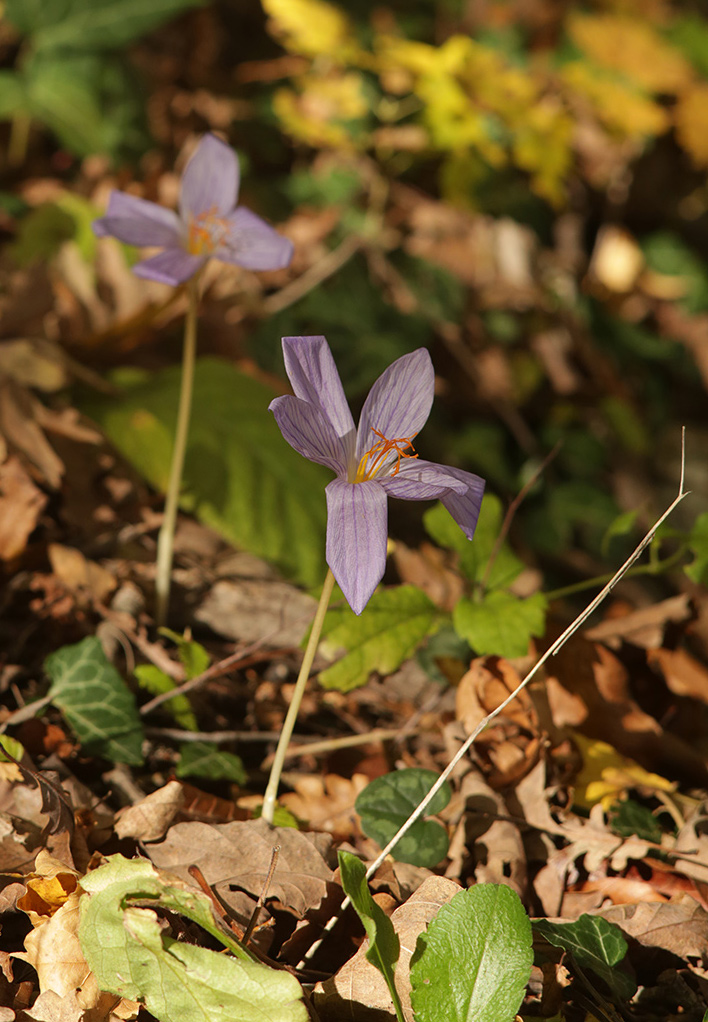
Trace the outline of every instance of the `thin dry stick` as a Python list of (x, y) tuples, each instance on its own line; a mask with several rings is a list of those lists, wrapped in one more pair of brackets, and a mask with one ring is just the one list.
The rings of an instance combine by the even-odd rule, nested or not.
[[(671, 504), (645, 536), (630, 556), (602, 590), (549, 648), (511, 694), (476, 726), (424, 798), (380, 854), (366, 870), (366, 879), (370, 878), (405, 834), (422, 815), (427, 807), (480, 734), (496, 717), (500, 715), (528, 684), (547, 660), (558, 652), (609, 594), (618, 582), (651, 542), (658, 529), (690, 491), (684, 491), (685, 463), (685, 426), (682, 430), (682, 451), (680, 484), (677, 496)], [(340, 915), (350, 905), (350, 899), (346, 896), (337, 912), (329, 921), (321, 937), (308, 951), (298, 967), (303, 967), (320, 945), (326, 933), (332, 930)]]
[(271, 859), (267, 875), (250, 919), (243, 936), (243, 943), (247, 945), (255, 929), (258, 916), (269, 892), (270, 885), (276, 868), (281, 845), (275, 845), (272, 850)]

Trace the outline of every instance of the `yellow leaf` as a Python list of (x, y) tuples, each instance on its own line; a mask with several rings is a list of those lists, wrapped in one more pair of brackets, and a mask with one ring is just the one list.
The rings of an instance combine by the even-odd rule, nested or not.
[(272, 34), (291, 52), (311, 57), (322, 55), (337, 57), (351, 50), (356, 50), (356, 45), (348, 18), (339, 8), (323, 0), (262, 0), (262, 5), (269, 18), (268, 27)]
[(571, 91), (571, 103), (578, 95), (589, 103), (594, 114), (608, 129), (624, 138), (639, 139), (646, 136), (653, 137), (663, 134), (668, 129), (670, 121), (667, 112), (650, 98), (642, 94), (620, 79), (607, 73), (585, 61), (575, 61), (566, 65), (560, 72), (561, 80)]
[(530, 173), (532, 190), (558, 207), (566, 198), (564, 182), (572, 164), (572, 147), (573, 121), (555, 101), (547, 100), (532, 104), (522, 122), (516, 128), (513, 140), (513, 153), (516, 164)]
[(289, 88), (283, 88), (276, 91), (273, 100), (273, 107), (285, 130), (295, 138), (313, 147), (327, 147), (343, 149), (352, 149), (365, 145), (368, 139), (365, 134), (358, 142), (352, 131), (353, 122), (361, 121), (368, 114), (369, 108), (363, 92), (363, 78), (358, 72), (350, 72), (323, 76), (310, 74), (301, 78), (299, 94)]
[(692, 68), (679, 51), (665, 41), (661, 37), (646, 20), (619, 15), (607, 14), (594, 16), (575, 13), (568, 19), (568, 29), (571, 37), (578, 47), (600, 65), (616, 71), (653, 93), (677, 93), (694, 79)]
[(598, 802), (602, 802), (603, 808), (608, 809), (627, 789), (638, 788), (654, 791), (673, 792), (676, 788), (676, 784), (656, 774), (647, 771), (633, 760), (622, 755), (608, 743), (588, 739), (576, 733), (573, 740), (579, 747), (583, 757), (583, 766), (575, 781), (575, 791), (574, 802), (582, 807), (589, 808)]
[(703, 82), (694, 85), (680, 96), (674, 110), (677, 137), (680, 143), (689, 154), (695, 165), (700, 168), (708, 168), (708, 83)]

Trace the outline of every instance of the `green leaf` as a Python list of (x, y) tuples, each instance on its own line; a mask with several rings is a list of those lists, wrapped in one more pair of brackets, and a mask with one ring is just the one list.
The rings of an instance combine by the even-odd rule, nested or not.
[(23, 67), (23, 77), (28, 99), (27, 112), (56, 134), (63, 146), (80, 156), (102, 151), (115, 155), (125, 150), (139, 150), (143, 136), (140, 126), (143, 117), (140, 93), (135, 74), (121, 56), (55, 51), (32, 54)]
[(0, 119), (6, 119), (17, 113), (26, 113), (28, 108), (28, 101), (26, 84), (21, 74), (10, 70), (0, 70)]
[(650, 809), (632, 799), (627, 799), (614, 803), (610, 810), (609, 821), (612, 831), (623, 837), (630, 837), (635, 835), (643, 839), (659, 844), (662, 837), (662, 829), (653, 813)]
[(638, 509), (634, 509), (620, 514), (612, 521), (606, 530), (601, 543), (601, 553), (606, 557), (613, 539), (626, 536), (634, 529), (639, 513)]
[[(177, 687), (174, 680), (156, 666), (152, 664), (137, 665), (133, 672), (140, 686), (153, 695), (160, 695), (171, 691)], [(164, 707), (175, 719), (178, 724), (187, 730), (198, 730), (198, 722), (186, 694), (178, 693), (171, 699), (165, 702)]]
[(338, 850), (338, 857), (342, 887), (351, 900), (353, 906), (365, 928), (369, 941), (369, 947), (366, 953), (367, 960), (378, 969), (384, 977), (392, 998), (398, 1019), (403, 1020), (403, 1012), (399, 996), (395, 987), (394, 972), (400, 953), (400, 942), (390, 919), (373, 899), (367, 884), (365, 866), (358, 857), (346, 851)]
[[(308, 1016), (297, 980), (286, 972), (267, 968), (214, 922), (210, 901), (199, 892), (168, 884), (147, 860), (128, 860), (119, 855), (112, 855), (106, 865), (84, 877), (80, 884), (87, 895), (80, 899), (79, 939), (90, 969), (96, 974), (99, 988), (133, 1000), (140, 1000), (160, 1022), (289, 1022), (307, 1022)], [(232, 957), (173, 939), (162, 929), (154, 909), (176, 913), (198, 923), (238, 957)]]
[(63, 243), (73, 238), (75, 233), (75, 224), (69, 213), (62, 209), (55, 203), (47, 203), (39, 206), (29, 212), (20, 222), (15, 240), (9, 247), (9, 253), (16, 264), (23, 269), (37, 263), (46, 261), (55, 255)]
[(218, 780), (227, 780), (242, 786), (246, 784), (248, 777), (242, 761), (239, 756), (225, 751), (221, 751), (215, 744), (204, 742), (191, 742), (180, 745), (180, 759), (176, 769), (177, 777), (197, 777)]
[[(373, 779), (356, 799), (355, 808), (360, 817), (364, 833), (385, 847), (428, 793), (439, 776), (432, 771), (418, 768), (407, 768)], [(449, 844), (446, 829), (436, 821), (422, 818), (415, 822), (390, 853), (396, 860), (433, 868), (446, 856)], [(426, 816), (435, 815), (445, 808), (451, 796), (450, 786), (445, 782), (426, 808)]]
[[(324, 547), (326, 517), (324, 489), (331, 476), (327, 471), (298, 455), (284, 440), (267, 405), (275, 394), (266, 386), (222, 360), (207, 358), (197, 361), (194, 385), (194, 404), (183, 479), (182, 506), (239, 547), (266, 558), (306, 585), (320, 585), (325, 574)], [(156, 488), (165, 489), (168, 475), (181, 372), (177, 365), (155, 374), (113, 374), (113, 383), (124, 384), (122, 399), (94, 399), (83, 409), (99, 423), (116, 446)]]
[(661, 231), (651, 235), (644, 241), (643, 248), (649, 267), (660, 273), (679, 278), (685, 289), (684, 297), (678, 301), (690, 314), (697, 314), (708, 309), (708, 273), (700, 256), (685, 244), (680, 236), (669, 231)]
[(5, 750), (16, 760), (20, 761), (25, 751), (24, 746), (17, 740), (6, 734), (0, 734), (0, 762), (12, 762), (2, 754)]
[(468, 890), (462, 891), (441, 907), (425, 932), (419, 935), (410, 970), (412, 988), (411, 1001), (417, 1022), (512, 1022), (521, 1004), (530, 975), (533, 960), (531, 924), (517, 894), (505, 885), (478, 884)]
[(464, 597), (456, 605), (453, 612), (453, 624), (459, 636), (469, 643), (477, 655), (498, 655), (509, 659), (527, 654), (530, 637), (544, 635), (547, 603), (543, 594), (537, 593), (522, 600), (510, 592), (494, 591), (485, 596), (480, 603)]
[(437, 630), (443, 622), (444, 615), (423, 592), (413, 586), (407, 585), (375, 592), (362, 615), (357, 616), (347, 607), (331, 609), (326, 615), (323, 630), (326, 647), (334, 650), (342, 646), (348, 651), (341, 659), (320, 673), (319, 682), (324, 688), (333, 688), (345, 692), (365, 684), (374, 670), (384, 675), (392, 673), (412, 654), (423, 639)]
[(573, 923), (553, 923), (546, 920), (536, 920), (533, 925), (535, 930), (553, 945), (565, 949), (581, 969), (588, 969), (604, 981), (623, 1004), (636, 992), (637, 984), (631, 976), (616, 967), (626, 955), (628, 946), (619, 927), (600, 917), (583, 914)]
[(149, 31), (186, 9), (203, 4), (206, 0), (150, 0), (149, 4), (141, 0), (5, 0), (5, 14), (20, 32), (32, 35), (35, 49), (67, 48), (76, 51), (93, 51), (117, 48)]
[(697, 517), (688, 539), (689, 548), (695, 556), (693, 562), (684, 568), (686, 573), (694, 582), (701, 584), (708, 584), (708, 512), (704, 512)]
[[(502, 507), (500, 499), (492, 494), (485, 494), (474, 538), (471, 543), (442, 504), (438, 504), (424, 513), (423, 520), (427, 532), (438, 545), (455, 550), (460, 556), (460, 570), (473, 582), (481, 583), (487, 572), (487, 565), (496, 543), (502, 526)], [(506, 543), (497, 552), (485, 583), (486, 590), (492, 590), (510, 585), (522, 570), (523, 564), (513, 553)]]
[(96, 637), (91, 636), (74, 645), (64, 647), (47, 657), (43, 668), (52, 681), (48, 694), (52, 702), (59, 707), (76, 734), (85, 751), (118, 762), (139, 765), (143, 762), (142, 750), (143, 730), (133, 695), (119, 673), (106, 657), (100, 642)]

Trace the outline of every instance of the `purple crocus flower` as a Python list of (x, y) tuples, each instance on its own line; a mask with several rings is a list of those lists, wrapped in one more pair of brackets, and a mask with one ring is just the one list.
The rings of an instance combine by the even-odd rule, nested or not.
[(294, 246), (258, 216), (245, 208), (236, 206), (239, 183), (239, 160), (231, 148), (211, 133), (203, 137), (183, 172), (179, 201), (179, 214), (155, 203), (118, 191), (111, 192), (107, 214), (94, 222), (93, 229), (98, 236), (110, 235), (127, 244), (163, 247), (164, 251), (137, 264), (134, 268), (136, 275), (175, 286), (188, 280), (212, 257), (253, 270), (273, 270), (288, 266)]
[(337, 476), (326, 488), (328, 515), (326, 549), (326, 561), (353, 611), (360, 615), (385, 571), (387, 540), (387, 496), (417, 501), (439, 498), (470, 540), (473, 536), (479, 514), (485, 481), (466, 471), (421, 460), (412, 450), (412, 441), (427, 420), (433, 402), (434, 372), (428, 350), (421, 348), (398, 359), (383, 372), (368, 394), (356, 429), (330, 349), (324, 336), (282, 338), (285, 365), (295, 396), (280, 396), (269, 404), (284, 437), (292, 447), (307, 458), (333, 470)]

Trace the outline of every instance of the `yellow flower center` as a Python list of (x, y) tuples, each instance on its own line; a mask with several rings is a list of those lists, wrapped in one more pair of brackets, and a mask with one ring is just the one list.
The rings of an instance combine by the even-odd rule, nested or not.
[(190, 217), (187, 241), (187, 249), (191, 255), (211, 255), (222, 240), (228, 229), (226, 218), (218, 215), (216, 207), (210, 207), (209, 209)]
[(387, 474), (395, 476), (399, 471), (402, 458), (418, 458), (417, 453), (411, 453), (414, 449), (412, 444), (415, 434), (411, 437), (393, 438), (386, 438), (383, 433), (372, 427), (372, 432), (379, 438), (367, 452), (359, 460), (355, 477), (353, 481), (357, 483), (371, 480), (382, 467), (391, 451), (395, 451), (397, 455), (394, 468)]

